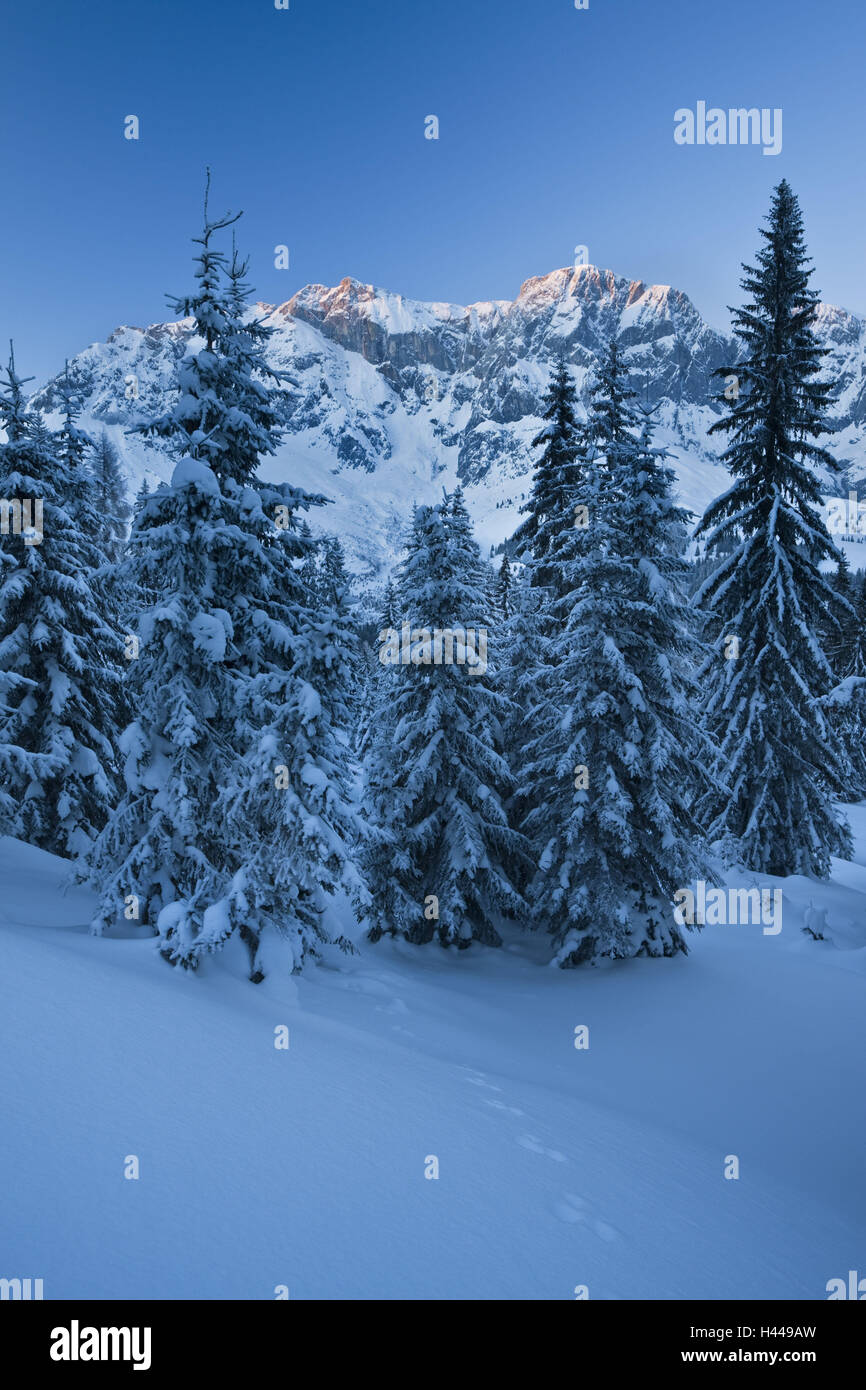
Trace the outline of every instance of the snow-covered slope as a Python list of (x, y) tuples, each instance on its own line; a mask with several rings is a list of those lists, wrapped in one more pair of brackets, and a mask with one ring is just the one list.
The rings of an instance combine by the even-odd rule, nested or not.
[[(782, 931), (766, 936), (760, 926), (709, 927), (692, 938), (689, 958), (641, 960), (565, 973), (545, 968), (546, 944), (529, 937), (497, 950), (455, 954), (383, 943), (291, 978), (275, 959), (265, 984), (252, 987), (233, 945), (191, 977), (164, 965), (149, 938), (87, 936), (91, 905), (82, 890), (62, 891), (64, 863), (15, 841), (0, 840), (0, 1097), (1, 1277), (43, 1278), (45, 1298), (273, 1298), (283, 1284), (294, 1298), (574, 1298), (578, 1284), (596, 1298), (826, 1298), (827, 1281), (861, 1266), (866, 1235), (862, 1061), (866, 1036), (866, 807), (849, 807), (858, 846), (853, 863), (837, 863), (831, 884), (784, 879)], [(816, 943), (800, 931), (810, 900), (825, 907), (830, 939)], [(589, 1049), (574, 1048), (576, 1026), (589, 1026)], [(289, 1027), (288, 1050), (273, 1046), (280, 1025)], [(739, 1179), (723, 1177), (731, 1155), (739, 1158)], [(139, 1179), (123, 1177), (131, 1155), (139, 1160)]]
[[(556, 359), (565, 355), (584, 394), (600, 352), (612, 335), (619, 339), (637, 386), (659, 408), (660, 440), (672, 450), (685, 505), (699, 512), (727, 483), (706, 432), (717, 417), (715, 369), (735, 358), (735, 346), (707, 325), (686, 295), (667, 286), (648, 286), (591, 266), (558, 270), (526, 281), (515, 300), (467, 306), (420, 303), (346, 278), (336, 287), (308, 286), (280, 307), (263, 306), (276, 330), (269, 359), (289, 374), (288, 436), (268, 474), (326, 494), (335, 503), (312, 521), (344, 537), (351, 562), (358, 571), (377, 573), (397, 555), (410, 509), (462, 479), (482, 546), (497, 543), (513, 530), (528, 489), (540, 399)], [(166, 478), (170, 466), (165, 456), (124, 433), (133, 422), (167, 406), (175, 369), (190, 327), (176, 322), (142, 329), (124, 327), (70, 360), (85, 403), (84, 427), (106, 426), (124, 455), (133, 491), (142, 476)], [(850, 462), (852, 481), (866, 477), (866, 323), (843, 310), (824, 305), (818, 329), (829, 351), (828, 370), (842, 390), (836, 416), (841, 431), (828, 442), (838, 457)], [(59, 401), (51, 382), (35, 398), (50, 413)]]

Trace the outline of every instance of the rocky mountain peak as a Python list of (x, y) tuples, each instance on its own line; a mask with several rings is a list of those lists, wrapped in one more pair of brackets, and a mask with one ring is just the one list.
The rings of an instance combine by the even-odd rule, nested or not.
[[(543, 394), (555, 362), (564, 355), (585, 403), (599, 355), (615, 337), (643, 398), (657, 407), (660, 437), (679, 472), (683, 502), (697, 512), (727, 483), (707, 430), (718, 417), (720, 387), (713, 371), (736, 360), (736, 344), (707, 325), (687, 295), (675, 288), (617, 276), (611, 269), (590, 265), (563, 267), (525, 280), (515, 300), (481, 301), (468, 305), (418, 301), (346, 276), (336, 286), (308, 285), (279, 307), (259, 305), (275, 329), (269, 350), (273, 364), (287, 374), (285, 445), (266, 472), (333, 497), (335, 505), (318, 521), (343, 535), (356, 568), (375, 570), (396, 555), (412, 503), (440, 495), (442, 486), (462, 480), (483, 541), (498, 542), (513, 529), (529, 486)], [(104, 344), (92, 344), (69, 362), (84, 403), (84, 428), (108, 428), (126, 463), (133, 491), (142, 477), (169, 476), (170, 459), (127, 432), (136, 421), (168, 407), (191, 326), (188, 322), (118, 328)], [(866, 323), (843, 309), (821, 304), (816, 325), (827, 350), (827, 371), (841, 391), (834, 410), (840, 431), (825, 442), (862, 478), (866, 451)], [(34, 398), (49, 414), (58, 411), (57, 384), (49, 382)]]

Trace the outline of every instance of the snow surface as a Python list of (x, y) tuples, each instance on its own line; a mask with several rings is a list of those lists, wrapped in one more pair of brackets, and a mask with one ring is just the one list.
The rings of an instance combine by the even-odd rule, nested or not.
[[(709, 927), (690, 937), (690, 956), (566, 972), (547, 969), (548, 943), (516, 936), (502, 949), (453, 953), (380, 942), (291, 978), (275, 959), (263, 985), (246, 982), (244, 950), (232, 944), (194, 977), (169, 968), (134, 924), (98, 940), (85, 932), (93, 902), (84, 890), (63, 888), (68, 865), (18, 841), (0, 839), (0, 1095), (1, 1277), (43, 1277), (46, 1298), (272, 1298), (283, 1283), (293, 1298), (573, 1298), (576, 1284), (587, 1284), (590, 1298), (826, 1298), (826, 1281), (863, 1266), (866, 1235), (862, 1066), (866, 1028), (866, 802), (849, 809), (858, 849), (825, 886), (800, 878), (761, 882), (784, 890), (783, 932), (767, 937), (758, 926)], [(825, 919), (830, 940), (815, 942), (800, 930), (807, 912), (811, 923)], [(124, 1162), (133, 1153), (141, 1163), (139, 1180), (124, 1179)], [(739, 1156), (739, 1181), (722, 1177), (727, 1155)], [(589, 1050), (574, 1047), (575, 1027), (589, 1025)], [(288, 1051), (273, 1046), (280, 1024), (291, 1030)], [(439, 1180), (424, 1179), (425, 1162), (437, 1156)]]

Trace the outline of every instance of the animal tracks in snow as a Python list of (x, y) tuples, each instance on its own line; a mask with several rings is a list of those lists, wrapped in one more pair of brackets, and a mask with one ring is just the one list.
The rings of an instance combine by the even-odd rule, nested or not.
[[(597, 1215), (591, 1202), (581, 1196), (571, 1193), (564, 1193), (552, 1204), (552, 1213), (560, 1221), (566, 1224), (580, 1226), (607, 1244), (621, 1240), (621, 1232)], [(556, 1149), (549, 1148), (534, 1134), (524, 1133), (517, 1136), (515, 1142), (524, 1149), (559, 1163), (568, 1163), (567, 1155)], [(506, 1103), (504, 1099), (484, 1097), (484, 1104), (504, 1117), (509, 1116), (526, 1118), (525, 1112)], [(491, 1084), (483, 1072), (472, 1071), (463, 1078), (471, 1084), (484, 1090), (502, 1095), (502, 1088)]]
[(554, 1214), (564, 1223), (585, 1225), (604, 1241), (611, 1242), (619, 1239), (619, 1232), (607, 1223), (597, 1218), (592, 1213), (589, 1205), (583, 1198), (567, 1192), (554, 1206)]
[(494, 1109), (519, 1117), (523, 1116), (524, 1112), (517, 1107), (507, 1106), (503, 1101), (487, 1099), (484, 1103)]
[[(538, 1137), (530, 1133), (518, 1135), (515, 1142), (526, 1150), (559, 1163), (568, 1162), (567, 1155), (556, 1149), (547, 1147)], [(574, 1223), (586, 1221), (582, 1199), (566, 1196), (556, 1207), (556, 1214), (561, 1220)], [(525, 1117), (525, 1112), (499, 1098), (485, 1098), (483, 1103), (503, 1116)], [(467, 1082), (485, 1090), (502, 1094), (502, 1088), (490, 1083), (483, 1072), (474, 1071), (464, 1077)], [(603, 1222), (593, 1222), (593, 1229), (605, 1240), (616, 1239), (617, 1233)]]
[(543, 1155), (557, 1162), (567, 1162), (566, 1156), (557, 1150), (549, 1149), (544, 1146), (533, 1135), (523, 1135), (518, 1138), (517, 1143), (529, 1151)]
[(501, 1088), (492, 1084), (487, 1081), (486, 1076), (482, 1073), (474, 1073), (464, 1078), (468, 1083), (495, 1092), (501, 1093)]
[[(524, 1148), (558, 1162), (567, 1162), (567, 1156), (557, 1150), (545, 1147), (534, 1135), (525, 1134), (517, 1138), (516, 1142)], [(504, 1116), (508, 1115), (520, 1118), (525, 1118), (525, 1112), (518, 1108), (507, 1104), (504, 1100), (485, 1098), (484, 1103)], [(469, 1083), (490, 1092), (502, 1094), (502, 1088), (490, 1083), (483, 1072), (473, 1071), (463, 1078)]]

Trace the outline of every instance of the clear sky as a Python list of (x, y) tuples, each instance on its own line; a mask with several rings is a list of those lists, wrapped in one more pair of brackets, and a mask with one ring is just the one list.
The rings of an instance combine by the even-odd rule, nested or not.
[[(514, 298), (523, 279), (572, 263), (576, 244), (589, 247), (589, 261), (630, 277), (683, 288), (715, 326), (727, 327), (726, 304), (738, 301), (739, 262), (752, 256), (773, 185), (786, 176), (801, 199), (817, 285), (826, 299), (864, 312), (864, 151), (866, 8), (861, 0), (596, 0), (580, 12), (571, 0), (294, 0), (282, 11), (270, 0), (8, 0), (2, 26), (0, 264), (0, 336), (14, 336), (20, 370), (43, 379), (72, 354), (124, 322), (141, 325), (169, 317), (164, 296), (190, 286), (190, 237), (198, 230), (205, 164), (213, 165), (213, 210), (244, 208), (239, 233), (259, 298), (281, 303), (305, 283), (335, 284), (346, 274), (418, 298), (463, 302)], [(783, 108), (783, 149), (775, 158), (755, 146), (677, 146), (673, 112), (700, 102), (711, 106)], [(124, 139), (124, 117), (139, 116), (140, 140)], [(274, 269), (274, 246), (289, 246), (290, 268)], [(423, 138), (428, 114), (439, 119), (439, 140)]]

